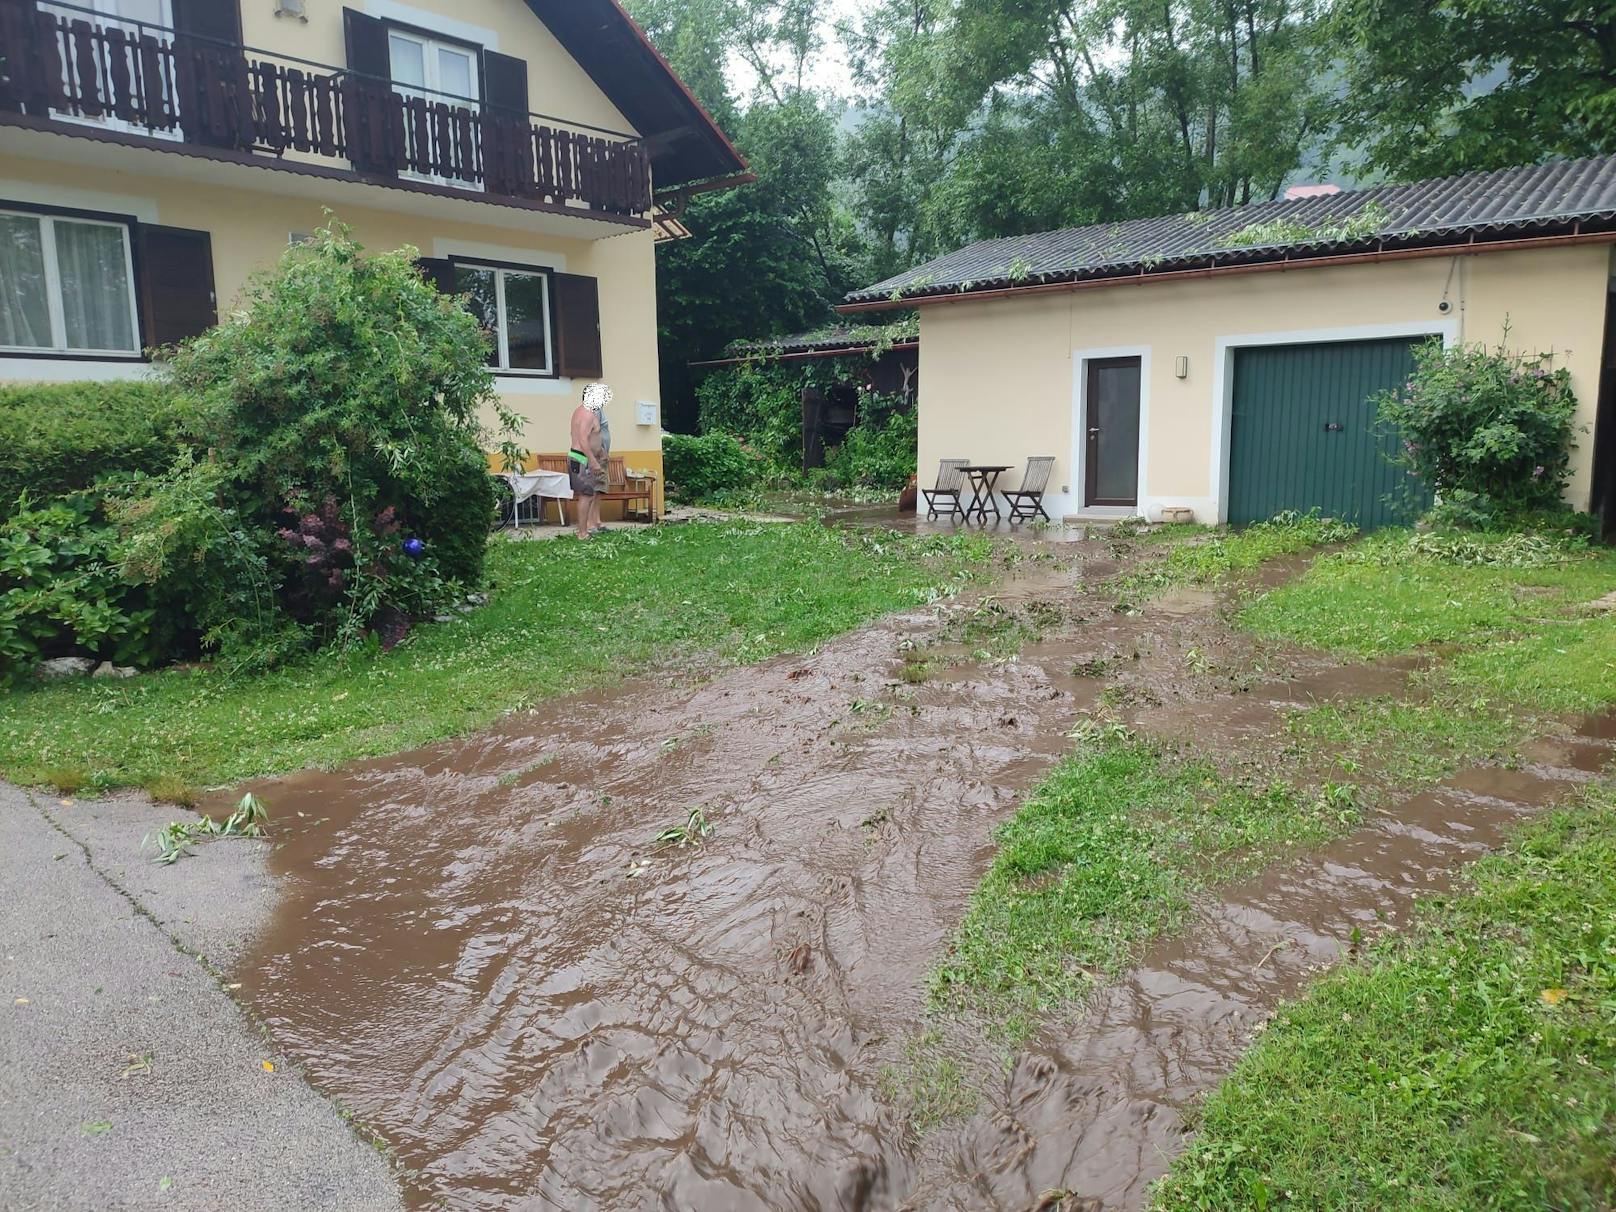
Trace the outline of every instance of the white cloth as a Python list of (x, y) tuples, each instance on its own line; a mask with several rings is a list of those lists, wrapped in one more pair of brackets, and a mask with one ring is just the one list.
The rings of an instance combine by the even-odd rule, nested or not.
[(507, 473), (503, 476), (511, 486), (515, 497), (515, 502), (519, 504), (535, 496), (548, 498), (571, 500), (573, 496), (568, 473), (543, 470), (520, 473)]

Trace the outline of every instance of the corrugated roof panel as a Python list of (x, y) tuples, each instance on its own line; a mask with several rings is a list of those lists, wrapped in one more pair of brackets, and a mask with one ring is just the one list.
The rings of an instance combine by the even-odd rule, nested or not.
[(846, 296), (853, 303), (928, 296), (1263, 259), (1298, 251), (1345, 253), (1379, 245), (1394, 247), (1468, 233), (1519, 233), (1585, 221), (1608, 222), (1616, 218), (1616, 155), (1471, 174), (1416, 183), (1251, 204), (1247, 206), (1094, 225), (979, 242)]

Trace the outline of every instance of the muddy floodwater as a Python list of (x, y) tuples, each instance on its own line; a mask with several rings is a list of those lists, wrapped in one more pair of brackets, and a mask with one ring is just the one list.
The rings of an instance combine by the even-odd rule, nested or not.
[[(1031, 1208), (1059, 1190), (1069, 1207), (1136, 1208), (1176, 1146), (1184, 1103), (1225, 1073), (1261, 1018), (1361, 926), (1398, 918), (1415, 894), (1437, 887), (1516, 817), (1605, 760), (1611, 727), (1536, 753), (1526, 772), (1473, 771), (1374, 817), (1357, 833), (1204, 904), (1193, 929), (1155, 950), (1079, 1018), (1032, 1039), (976, 1117), (918, 1140), (882, 1091), (882, 1073), (923, 1018), (925, 977), (993, 856), (992, 830), (1072, 742), (1064, 735), (1103, 692), (1135, 723), (1234, 745), (1294, 704), (1399, 691), (1408, 666), (1335, 667), (1311, 656), (1260, 650), (1225, 623), (1214, 594), (1178, 595), (1128, 615), (1091, 587), (1115, 562), (1099, 542), (1054, 545), (981, 599), (894, 615), (807, 653), (698, 679), (670, 675), (547, 704), (471, 739), (256, 788), (274, 807), (280, 843), (272, 861), (286, 893), (269, 928), (235, 977), (281, 1049), (395, 1149), (413, 1207), (758, 1209)], [(1043, 634), (1012, 660), (981, 659), (959, 622), (982, 609), (1040, 618)], [(923, 681), (901, 680), (905, 651), (924, 645), (941, 655)]]

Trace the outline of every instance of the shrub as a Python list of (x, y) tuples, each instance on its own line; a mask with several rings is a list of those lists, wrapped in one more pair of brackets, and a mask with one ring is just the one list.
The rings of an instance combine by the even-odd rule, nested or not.
[(758, 461), (746, 451), (735, 437), (723, 432), (714, 432), (699, 437), (668, 433), (663, 438), (664, 476), (681, 500), (705, 499), (719, 493), (744, 488), (752, 482), (759, 470)]
[(460, 462), (445, 462), (440, 475), (444, 491), (434, 500), (426, 503), (410, 495), (403, 506), (407, 529), (431, 537), (436, 567), (444, 580), (470, 588), (482, 582), (488, 533), (496, 518), (497, 488), (506, 484), (489, 474), (487, 461), (481, 449), (471, 449)]
[(115, 531), (101, 518), (92, 494), (73, 494), (37, 508), (24, 496), (19, 507), (0, 526), (0, 679), (11, 681), (42, 659), (66, 655), (128, 656), (119, 649), (124, 642), (139, 644), (150, 618), (150, 611), (130, 610), (124, 601), (128, 590), (119, 577), (114, 553)]
[(145, 667), (219, 648), (229, 653), (257, 646), (274, 629), (276, 617), (263, 559), (232, 513), (216, 502), (223, 469), (182, 452), (172, 469), (157, 477), (138, 474), (110, 477), (95, 488), (61, 496), (37, 509), (27, 499), (0, 527), (0, 681), (11, 682), (45, 658), (74, 655)]
[(861, 392), (857, 425), (847, 432), (842, 444), (827, 456), (826, 471), (843, 484), (883, 489), (900, 490), (916, 470), (917, 448), (917, 415), (913, 410), (901, 408), (896, 398)]
[(221, 504), (221, 492), (229, 473), (216, 461), (197, 462), (184, 450), (165, 474), (108, 480), (101, 485), (101, 509), (117, 533), (113, 553), (122, 580), (132, 588), (142, 588), (152, 616), (134, 663), (150, 666), (169, 659), (218, 651), (234, 662), (256, 663), (255, 655), (279, 629), (278, 610), (263, 551), (233, 510)]
[[(210, 418), (210, 440), (229, 472), (224, 500), (258, 537), (279, 588), (315, 641), (348, 643), (373, 630), (395, 639), (410, 618), (430, 611), (445, 591), (443, 575), (469, 585), (479, 580), (492, 505), (478, 415), (484, 406), (497, 410), (501, 430), (493, 439), (509, 445), (520, 421), (499, 406), (486, 360), (487, 336), (457, 299), (440, 294), (414, 267), (414, 248), (370, 256), (334, 221), (310, 241), (287, 250), (277, 268), (253, 281), (243, 310), (178, 349), (169, 365), (175, 382), (201, 400)], [(311, 516), (323, 535), (305, 529)]]
[(745, 362), (708, 375), (697, 388), (699, 427), (702, 433), (726, 432), (740, 437), (769, 466), (765, 474), (776, 476), (788, 475), (801, 469), (803, 442), (801, 393), (811, 376), (801, 365), (772, 362)]
[(24, 491), (37, 503), (90, 486), (97, 478), (113, 472), (161, 473), (168, 469), (186, 439), (186, 430), (203, 431), (207, 427), (197, 422), (197, 404), (161, 381), (138, 381), (0, 385), (0, 516), (10, 512)]
[(1415, 349), (1415, 371), (1403, 389), (1384, 393), (1375, 400), (1382, 422), (1395, 428), (1403, 440), (1401, 462), (1438, 495), (1444, 520), (1478, 526), (1494, 525), (1516, 514), (1558, 508), (1568, 475), (1576, 401), (1566, 369), (1550, 369), (1548, 355), (1526, 356), (1476, 345), (1447, 348), (1434, 340)]

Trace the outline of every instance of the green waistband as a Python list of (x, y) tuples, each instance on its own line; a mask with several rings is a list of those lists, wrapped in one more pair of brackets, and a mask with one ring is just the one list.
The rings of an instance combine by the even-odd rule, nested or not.
[(575, 449), (569, 450), (569, 458), (575, 462), (587, 465), (590, 461), (587, 455)]

